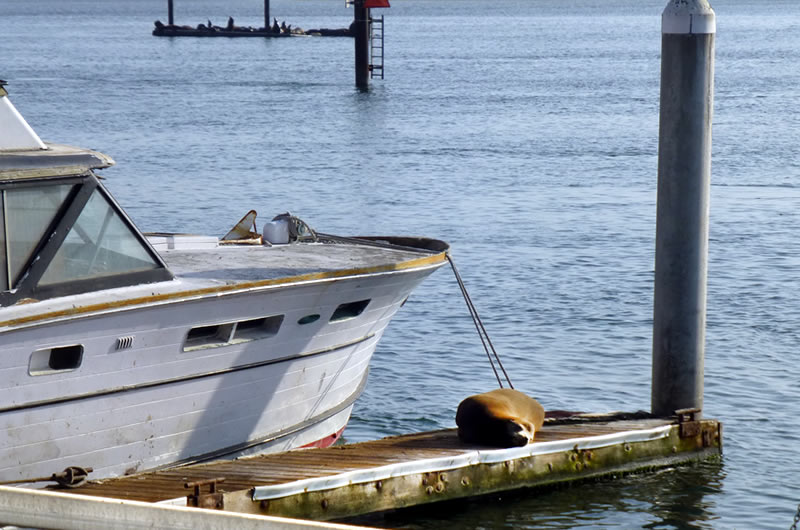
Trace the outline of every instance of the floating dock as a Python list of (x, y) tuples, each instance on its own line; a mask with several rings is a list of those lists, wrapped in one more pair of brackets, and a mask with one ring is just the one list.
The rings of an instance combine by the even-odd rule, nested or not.
[(113, 479), (90, 482), (70, 493), (128, 500), (201, 507), (242, 513), (299, 518), (326, 521), (440, 501), (478, 496), (516, 489), (552, 485), (673, 465), (721, 455), (722, 440), (721, 425), (717, 420), (695, 418), (697, 411), (689, 410), (670, 418), (654, 418), (645, 413), (605, 415), (580, 415), (546, 422), (533, 443), (522, 447), (499, 449), (463, 444), (453, 429), (390, 437), (378, 440), (321, 449), (310, 449), (195, 465)]

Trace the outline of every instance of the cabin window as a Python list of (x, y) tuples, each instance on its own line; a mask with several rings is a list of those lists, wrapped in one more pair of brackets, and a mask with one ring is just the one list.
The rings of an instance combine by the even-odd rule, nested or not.
[(40, 285), (45, 285), (155, 269), (160, 267), (140, 241), (100, 191), (96, 189), (77, 219), (40, 280)]
[(185, 352), (236, 344), (269, 338), (277, 335), (284, 318), (283, 314), (234, 322), (229, 322), (195, 327), (189, 330), (183, 348)]
[(268, 338), (276, 335), (283, 321), (283, 315), (279, 315), (238, 322), (234, 333), (234, 342), (240, 342)]
[(370, 301), (370, 299), (353, 302), (345, 303), (338, 306), (330, 318), (330, 322), (334, 322), (351, 319), (360, 315), (367, 307)]
[(3, 247), (7, 256), (3, 268), (5, 278), (0, 283), (5, 290), (12, 286), (20, 275), (48, 229), (53, 222), (65, 199), (74, 186), (70, 184), (43, 187), (15, 189), (2, 191), (5, 216), (3, 226)]
[(233, 322), (224, 324), (201, 326), (190, 329), (184, 343), (183, 351), (189, 351), (227, 345), (231, 339), (234, 326)]
[(82, 345), (72, 345), (68, 346), (49, 348), (36, 351), (31, 355), (29, 367), (29, 374), (33, 376), (50, 374), (74, 370), (80, 367), (84, 350)]

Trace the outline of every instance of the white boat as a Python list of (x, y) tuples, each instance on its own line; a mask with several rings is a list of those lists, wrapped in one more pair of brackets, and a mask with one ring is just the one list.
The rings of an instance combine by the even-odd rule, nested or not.
[(370, 359), (390, 319), (420, 282), (448, 260), (446, 243), (420, 238), (340, 238), (317, 234), (296, 218), (284, 216), (265, 224), (273, 245), (256, 232), (253, 211), (224, 238), (177, 234), (142, 234), (93, 173), (114, 163), (110, 157), (94, 151), (42, 142), (13, 106), (0, 85), (0, 307), (0, 483), (50, 476), (70, 465), (93, 469), (91, 478), (116, 476), (204, 460), (332, 444), (339, 438), (366, 383)]

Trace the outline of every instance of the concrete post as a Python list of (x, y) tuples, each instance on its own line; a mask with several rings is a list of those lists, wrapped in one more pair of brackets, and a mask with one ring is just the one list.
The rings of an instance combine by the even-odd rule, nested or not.
[(666, 417), (681, 408), (702, 408), (706, 306), (706, 291), (713, 90), (715, 15), (707, 0), (670, 0), (662, 15), (662, 48), (656, 245), (651, 406), (653, 414)]
[(174, 21), (173, 0), (168, 0), (168, 25), (172, 26), (174, 23)]
[(354, 22), (353, 26), (355, 46), (355, 79), (356, 87), (360, 89), (368, 89), (369, 83), (369, 8), (364, 7), (364, 0), (355, 0), (354, 7)]
[(264, 0), (264, 31), (268, 31), (271, 26), (270, 21), (270, 1), (268, 0)]

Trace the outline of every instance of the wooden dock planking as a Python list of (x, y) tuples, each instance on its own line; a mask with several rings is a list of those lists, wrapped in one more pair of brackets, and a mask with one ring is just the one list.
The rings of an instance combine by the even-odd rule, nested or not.
[(320, 449), (309, 449), (194, 465), (131, 476), (91, 482), (71, 492), (79, 494), (151, 502), (173, 501), (189, 494), (183, 483), (225, 478), (216, 488), (222, 495), (222, 509), (248, 513), (289, 516), (326, 520), (441, 500), (479, 495), (505, 490), (574, 480), (703, 458), (721, 451), (720, 424), (713, 420), (692, 420), (680, 424), (674, 419), (605, 419), (601, 417), (548, 421), (537, 434), (535, 442), (522, 448), (494, 449), (460, 442), (455, 429), (450, 429), (397, 436), (366, 442)]

